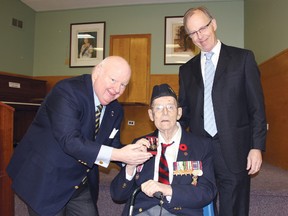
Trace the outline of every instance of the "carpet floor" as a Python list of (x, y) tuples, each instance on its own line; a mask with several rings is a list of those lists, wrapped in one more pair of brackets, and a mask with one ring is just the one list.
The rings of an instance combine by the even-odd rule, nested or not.
[[(288, 171), (273, 166), (267, 163), (263, 163), (261, 171), (257, 175), (252, 177), (251, 184), (250, 209), (250, 216), (284, 216), (288, 215)], [(98, 206), (100, 216), (120, 216), (123, 208), (123, 205), (114, 204), (110, 197), (109, 186), (112, 179), (117, 174), (118, 170), (113, 167), (107, 170), (101, 170), (100, 179), (100, 186)], [(28, 216), (27, 209), (24, 203), (15, 195), (15, 216)]]

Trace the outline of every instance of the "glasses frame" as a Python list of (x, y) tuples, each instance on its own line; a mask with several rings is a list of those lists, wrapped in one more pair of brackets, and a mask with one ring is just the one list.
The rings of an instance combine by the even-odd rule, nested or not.
[(178, 106), (174, 104), (169, 104), (163, 105), (165, 104), (161, 104), (157, 105), (151, 106), (152, 110), (156, 113), (162, 113), (164, 110), (165, 108), (168, 112), (172, 112), (176, 110), (177, 110)]
[(192, 32), (188, 34), (190, 38), (194, 37), (195, 35), (202, 34), (203, 31), (206, 31), (212, 22), (213, 19), (212, 19), (208, 22), (209, 23), (201, 27), (196, 31)]

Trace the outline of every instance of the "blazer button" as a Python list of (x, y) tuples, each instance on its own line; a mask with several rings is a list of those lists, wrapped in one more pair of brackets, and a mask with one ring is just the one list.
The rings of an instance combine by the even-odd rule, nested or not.
[(87, 173), (90, 172), (90, 169), (87, 169), (86, 171)]
[(79, 189), (79, 186), (76, 186), (73, 188), (78, 189)]
[(122, 187), (123, 189), (126, 188), (127, 184), (125, 183), (123, 183)]
[(140, 214), (143, 210), (142, 208), (139, 208), (139, 209)]

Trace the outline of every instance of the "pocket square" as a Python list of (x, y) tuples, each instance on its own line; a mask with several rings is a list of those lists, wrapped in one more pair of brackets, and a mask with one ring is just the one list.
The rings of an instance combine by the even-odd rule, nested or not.
[(119, 129), (114, 128), (109, 137), (109, 139), (113, 139), (119, 130)]

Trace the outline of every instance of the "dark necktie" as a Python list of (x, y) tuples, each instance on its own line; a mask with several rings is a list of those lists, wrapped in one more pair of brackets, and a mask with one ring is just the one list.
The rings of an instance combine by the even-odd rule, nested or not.
[(171, 142), (173, 143), (167, 144), (161, 143), (162, 147), (161, 155), (159, 165), (159, 176), (158, 181), (161, 183), (165, 184), (169, 184), (169, 170), (167, 162), (165, 155), (166, 150), (168, 146), (172, 145), (175, 142)]
[(101, 113), (103, 106), (102, 104), (101, 104), (97, 106), (97, 108), (95, 116), (95, 139), (96, 137), (96, 136), (98, 132), (100, 123), (100, 119)]

